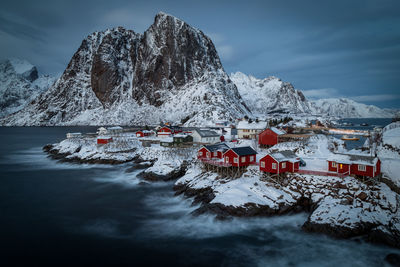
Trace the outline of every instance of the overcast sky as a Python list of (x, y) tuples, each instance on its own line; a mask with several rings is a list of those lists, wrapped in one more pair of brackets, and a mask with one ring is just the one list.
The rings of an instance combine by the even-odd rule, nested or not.
[(142, 34), (152, 23), (157, 12), (163, 11), (173, 15), (200, 29), (212, 38), (222, 60), (225, 70), (229, 73), (239, 71), (261, 78), (273, 75), (291, 83), (297, 88), (303, 90), (308, 98), (347, 97), (368, 104), (374, 104), (381, 107), (400, 107), (400, 1), (375, 0), (315, 1), (298, 0), (288, 1), (217, 1), (164, 1), (132, 1), (73, 1), (39, 1), (0, 0), (0, 58), (16, 57), (26, 59), (38, 67), (40, 72), (54, 74), (62, 72), (83, 39), (92, 32), (118, 26), (123, 26)]

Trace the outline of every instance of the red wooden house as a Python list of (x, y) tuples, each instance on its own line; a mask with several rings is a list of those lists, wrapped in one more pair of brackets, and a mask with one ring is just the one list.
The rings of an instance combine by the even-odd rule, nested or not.
[(249, 146), (245, 147), (240, 147), (232, 148), (228, 150), (223, 154), (224, 162), (233, 166), (238, 167), (246, 166), (255, 164), (256, 162), (256, 156), (257, 152), (252, 148)]
[(162, 126), (157, 132), (157, 136), (160, 137), (169, 137), (175, 134), (182, 132), (182, 129), (178, 127), (166, 126)]
[(279, 136), (280, 136), (286, 133), (285, 132), (274, 127), (273, 127), (266, 129), (262, 132), (259, 134), (258, 141), (260, 145), (268, 146), (272, 146), (278, 143), (279, 143)]
[(231, 148), (224, 143), (217, 143), (219, 144), (209, 145), (205, 145), (201, 147), (198, 151), (198, 159), (222, 159), (225, 152)]
[(107, 144), (111, 142), (112, 142), (113, 138), (112, 140), (112, 137), (106, 136), (101, 136), (97, 137), (97, 144)]
[(265, 172), (279, 174), (287, 172), (297, 172), (299, 169), (300, 158), (292, 151), (282, 151), (278, 152), (267, 154), (267, 155), (260, 159), (260, 170)]
[(381, 162), (377, 157), (366, 156), (362, 155), (340, 154), (334, 154), (334, 156), (328, 158), (328, 169), (330, 172), (334, 172), (352, 175), (364, 176), (369, 177), (374, 177), (380, 174)]
[(143, 137), (150, 136), (154, 133), (152, 131), (146, 130), (140, 130), (142, 131), (137, 131), (136, 134), (137, 137)]

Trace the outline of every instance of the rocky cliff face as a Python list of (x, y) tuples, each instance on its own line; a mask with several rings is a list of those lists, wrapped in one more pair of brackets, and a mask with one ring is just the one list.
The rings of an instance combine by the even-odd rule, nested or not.
[(230, 75), (230, 77), (237, 87), (242, 97), (254, 115), (259, 116), (274, 113), (301, 114), (310, 114), (311, 112), (310, 104), (303, 95), (301, 91), (295, 89), (291, 83), (284, 82), (277, 78), (272, 76), (264, 79), (260, 79), (238, 72)]
[(25, 60), (13, 59), (8, 59), (0, 62), (0, 117), (3, 117), (20, 110), (41, 93), (49, 88), (54, 81), (53, 77), (45, 76), (39, 76), (38, 73), (37, 68)]
[(46, 92), (20, 112), (3, 120), (2, 123), (8, 125), (72, 125), (127, 124), (149, 124), (164, 121), (179, 122), (183, 119), (187, 120), (187, 125), (209, 124), (216, 120), (232, 119), (249, 113), (236, 88), (224, 71), (215, 48), (211, 40), (199, 30), (172, 16), (160, 12), (148, 30), (141, 34), (120, 27), (102, 32), (96, 32), (87, 37), (74, 55), (60, 79)]

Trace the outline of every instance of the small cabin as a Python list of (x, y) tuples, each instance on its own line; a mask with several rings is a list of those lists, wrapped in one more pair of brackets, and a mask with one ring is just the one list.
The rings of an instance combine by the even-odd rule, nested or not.
[(112, 137), (106, 136), (100, 136), (98, 137), (97, 138), (97, 144), (107, 144), (113, 141)]
[(157, 136), (160, 137), (171, 137), (174, 133), (173, 129), (171, 127), (163, 126), (165, 127), (161, 127), (157, 132)]
[(275, 145), (279, 143), (280, 142), (279, 137), (285, 134), (285, 132), (274, 127), (273, 127), (266, 129), (259, 134), (258, 141), (260, 146), (265, 146), (267, 147)]
[(243, 139), (256, 139), (257, 135), (263, 131), (268, 125), (268, 123), (264, 121), (253, 121), (241, 120), (237, 125), (237, 130), (238, 138)]
[(279, 174), (287, 172), (297, 172), (299, 169), (300, 159), (294, 152), (286, 150), (287, 151), (282, 151), (278, 152), (270, 153), (260, 159), (260, 171), (271, 173)]
[(231, 148), (228, 150), (223, 154), (224, 162), (233, 166), (238, 167), (247, 166), (252, 165), (256, 163), (256, 156), (257, 152), (251, 147), (249, 146), (245, 146), (247, 147), (241, 147)]
[(220, 135), (214, 131), (206, 129), (194, 129), (192, 133), (193, 141), (194, 143), (205, 144), (214, 144), (220, 142)]
[(344, 174), (355, 175), (365, 177), (374, 177), (380, 174), (381, 170), (381, 162), (379, 158), (365, 155), (340, 154), (339, 154), (335, 154), (327, 159), (328, 163), (328, 171), (333, 172)]
[(142, 131), (137, 131), (136, 133), (136, 137), (145, 137), (150, 136), (154, 133), (152, 131), (146, 130), (140, 130)]
[(198, 151), (197, 159), (222, 159), (225, 152), (231, 148), (224, 143), (217, 143), (219, 144), (209, 145), (205, 145), (201, 147)]
[(192, 143), (193, 141), (193, 137), (191, 135), (181, 134), (177, 134), (173, 136), (173, 141), (175, 145), (179, 146), (183, 144)]

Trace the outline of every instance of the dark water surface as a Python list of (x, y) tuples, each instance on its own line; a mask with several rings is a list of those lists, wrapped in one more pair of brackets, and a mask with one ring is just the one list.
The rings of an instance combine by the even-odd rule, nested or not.
[(86, 127), (10, 128), (0, 127), (0, 211), (0, 266), (21, 265), (50, 265), (54, 266), (107, 265), (205, 266), (341, 266), (382, 266), (387, 253), (399, 251), (387, 247), (369, 244), (359, 240), (336, 240), (320, 235), (302, 233), (301, 226), (307, 218), (307, 214), (299, 214), (280, 217), (236, 219), (228, 221), (217, 221), (210, 215), (194, 217), (189, 214), (197, 207), (192, 207), (189, 200), (174, 196), (171, 183), (143, 184), (136, 176), (137, 172), (127, 173), (130, 164), (116, 166), (67, 164), (48, 159), (41, 149), (43, 145), (63, 139), (66, 132), (93, 132), (94, 128)]

